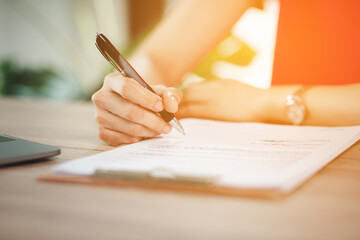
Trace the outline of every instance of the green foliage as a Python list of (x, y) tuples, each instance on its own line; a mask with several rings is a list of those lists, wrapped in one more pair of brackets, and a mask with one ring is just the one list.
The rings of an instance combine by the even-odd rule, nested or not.
[(0, 90), (1, 94), (6, 95), (21, 95), (25, 93), (25, 90), (28, 94), (35, 95), (41, 95), (48, 83), (53, 78), (57, 76), (52, 70), (48, 69), (41, 69), (37, 70), (26, 68), (21, 68), (11, 60), (6, 60), (0, 64)]
[(5, 60), (0, 63), (0, 95), (33, 97), (64, 99), (70, 99), (81, 98), (83, 95), (78, 85), (74, 84), (74, 81), (68, 80), (65, 76), (61, 76), (52, 69), (50, 68), (41, 68), (37, 69), (26, 67), (21, 67), (12, 60)]

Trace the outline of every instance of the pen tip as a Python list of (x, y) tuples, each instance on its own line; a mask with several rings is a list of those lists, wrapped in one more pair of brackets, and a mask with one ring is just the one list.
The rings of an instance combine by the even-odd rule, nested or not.
[(96, 37), (102, 33), (96, 32)]
[(179, 126), (178, 131), (184, 135), (186, 135), (184, 130), (180, 123), (179, 122)]
[(185, 132), (182, 126), (179, 121), (175, 118), (174, 118), (168, 123), (172, 124), (170, 125), (173, 126), (176, 130), (184, 135), (185, 135)]

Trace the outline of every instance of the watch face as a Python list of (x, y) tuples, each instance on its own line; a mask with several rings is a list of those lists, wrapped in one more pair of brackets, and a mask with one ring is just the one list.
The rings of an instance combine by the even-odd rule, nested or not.
[(301, 99), (297, 96), (289, 96), (289, 97), (287, 100), (287, 116), (290, 121), (294, 124), (296, 125), (300, 125), (303, 121), (305, 117), (305, 107), (302, 103)]

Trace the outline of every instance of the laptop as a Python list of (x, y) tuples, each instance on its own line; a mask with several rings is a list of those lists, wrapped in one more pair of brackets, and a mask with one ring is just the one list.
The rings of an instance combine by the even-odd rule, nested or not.
[(50, 157), (60, 154), (60, 149), (56, 147), (44, 144), (42, 144), (22, 139), (6, 135), (0, 134), (0, 166), (5, 165), (21, 162), (38, 159)]

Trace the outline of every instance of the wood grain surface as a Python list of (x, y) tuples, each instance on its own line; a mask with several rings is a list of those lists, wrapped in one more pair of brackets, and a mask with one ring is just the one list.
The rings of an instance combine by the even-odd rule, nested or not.
[(58, 163), (100, 152), (111, 148), (97, 138), (92, 105), (87, 102), (71, 102), (63, 103), (40, 100), (29, 100), (6, 98), (0, 98), (0, 133), (61, 147), (62, 154), (50, 159), (0, 168), (0, 239), (150, 239), (360, 239), (360, 142), (357, 143), (318, 173), (292, 194), (284, 198), (272, 200), (217, 196), (126, 188), (54, 183), (37, 181), (37, 176), (48, 171)]

